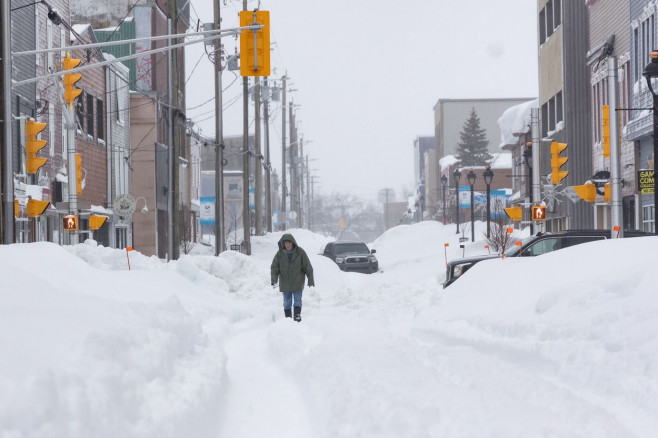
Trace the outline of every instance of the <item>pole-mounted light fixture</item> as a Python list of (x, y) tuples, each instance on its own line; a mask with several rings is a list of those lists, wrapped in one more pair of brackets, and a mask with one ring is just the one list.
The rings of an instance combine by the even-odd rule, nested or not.
[(491, 238), (490, 237), (490, 219), (491, 215), (490, 204), (490, 193), (491, 195), (490, 187), (494, 174), (489, 165), (487, 165), (483, 173), (483, 177), (486, 184), (487, 191), (486, 196), (486, 205), (487, 227), (487, 239)]
[(443, 214), (442, 216), (444, 225), (446, 222), (446, 187), (448, 180), (448, 178), (444, 173), (441, 178), (442, 193), (443, 203)]
[(467, 179), (470, 186), (470, 190), (471, 224), (471, 241), (474, 242), (474, 184), (477, 177), (472, 167), (467, 175)]
[(453, 177), (455, 184), (455, 191), (456, 203), (455, 201), (456, 209), (456, 234), (459, 234), (459, 221), (460, 223), (459, 214), (459, 183), (461, 175), (461, 173), (458, 168), (453, 173)]

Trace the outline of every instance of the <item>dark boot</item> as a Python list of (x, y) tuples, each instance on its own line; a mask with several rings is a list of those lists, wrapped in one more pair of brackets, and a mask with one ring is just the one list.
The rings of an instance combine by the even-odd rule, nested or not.
[(294, 320), (298, 322), (302, 321), (301, 320), (301, 307), (294, 307)]
[(284, 313), (286, 318), (290, 318), (292, 316), (291, 311), (291, 309), (284, 309)]

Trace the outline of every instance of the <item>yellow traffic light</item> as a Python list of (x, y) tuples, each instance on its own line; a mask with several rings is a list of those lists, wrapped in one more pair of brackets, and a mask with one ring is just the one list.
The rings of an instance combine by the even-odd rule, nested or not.
[[(68, 73), (63, 75), (64, 93), (64, 101), (69, 104), (71, 108), (74, 101), (82, 92), (82, 90), (74, 88), (77, 82), (81, 79), (82, 75), (80, 74)], [(70, 58), (70, 53), (67, 52), (66, 57), (62, 60), (63, 70), (69, 70), (75, 68), (80, 64), (81, 60)]]
[(522, 219), (523, 211), (521, 206), (515, 206), (513, 207), (505, 208), (504, 210), (508, 217), (514, 221), (521, 221)]
[(240, 70), (241, 76), (270, 76), (270, 30), (269, 11), (240, 11), (240, 28), (254, 24), (259, 24), (265, 26), (257, 31), (243, 30), (240, 35)]
[(583, 185), (573, 186), (573, 187), (577, 195), (582, 199), (587, 202), (595, 202), (597, 194), (596, 187), (592, 182), (588, 182)]
[(44, 123), (39, 123), (32, 120), (28, 120), (25, 125), (26, 142), (25, 146), (26, 150), (26, 170), (28, 174), (33, 174), (47, 162), (47, 158), (41, 158), (36, 156), (37, 153), (46, 146), (47, 142), (46, 140), (41, 140), (36, 138), (39, 133), (45, 129), (47, 125)]
[(89, 218), (89, 229), (92, 230), (97, 230), (105, 223), (108, 218), (107, 216), (91, 214)]
[(551, 165), (552, 169), (551, 178), (552, 183), (555, 185), (562, 181), (568, 174), (568, 171), (560, 170), (561, 167), (568, 161), (568, 157), (561, 157), (560, 154), (568, 147), (568, 143), (551, 142)]
[(18, 218), (20, 215), (20, 205), (18, 199), (15, 199), (14, 202), (14, 213), (16, 218)]
[(611, 187), (609, 183), (606, 183), (604, 186), (604, 199), (606, 203), (608, 203), (610, 202), (611, 194)]
[(27, 202), (26, 213), (27, 211), (27, 216), (32, 218), (37, 217), (43, 214), (51, 203), (48, 201), (37, 200), (30, 198)]
[(546, 219), (546, 208), (547, 207), (543, 206), (536, 205), (531, 207), (531, 220), (534, 221), (545, 221)]
[(65, 231), (77, 231), (78, 229), (78, 216), (74, 215), (68, 215), (63, 217), (63, 227)]
[(75, 157), (76, 171), (76, 175), (77, 195), (81, 196), (82, 192), (82, 175), (81, 158), (81, 154), (76, 152)]
[(608, 158), (610, 157), (610, 124), (609, 105), (603, 105), (602, 108), (602, 141), (603, 157)]

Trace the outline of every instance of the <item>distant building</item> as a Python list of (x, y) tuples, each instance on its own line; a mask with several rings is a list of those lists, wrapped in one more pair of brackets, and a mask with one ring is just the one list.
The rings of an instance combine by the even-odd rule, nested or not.
[(498, 119), (503, 112), (510, 107), (533, 99), (533, 97), (523, 98), (480, 99), (439, 99), (434, 107), (435, 148), (438, 160), (448, 155), (455, 155), (458, 150), (458, 145), (460, 141), (460, 134), (473, 109), (475, 110), (480, 122), (480, 126), (485, 130), (489, 144), (489, 152), (493, 154), (499, 152), (500, 134), (498, 123)]
[[(427, 171), (436, 174), (431, 176), (426, 173), (425, 198), (428, 213), (432, 216), (436, 213), (436, 208), (439, 204), (439, 197), (442, 193), (441, 180), (441, 169), (439, 163), (443, 158), (457, 153), (464, 125), (468, 119), (472, 110), (474, 109), (480, 121), (480, 127), (486, 131), (487, 139), (489, 143), (488, 150), (492, 155), (500, 153), (500, 128), (498, 124), (498, 120), (503, 112), (512, 106), (526, 102), (533, 99), (531, 96), (527, 98), (471, 99), (439, 99), (434, 107), (435, 141), (435, 153), (431, 163), (426, 164)], [(451, 175), (448, 175), (448, 185), (452, 184)]]
[(414, 141), (414, 180), (416, 185), (424, 182), (426, 177), (425, 172), (425, 160), (427, 151), (435, 148), (435, 138), (430, 136), (418, 136)]

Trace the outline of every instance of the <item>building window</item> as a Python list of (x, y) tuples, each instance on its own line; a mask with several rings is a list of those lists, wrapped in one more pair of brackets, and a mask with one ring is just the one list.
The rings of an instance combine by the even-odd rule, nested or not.
[(542, 44), (553, 34), (555, 30), (561, 23), (561, 0), (549, 0), (544, 7), (539, 13), (539, 34), (540, 44)]
[(653, 49), (655, 42), (654, 32), (655, 32), (654, 14), (651, 14), (640, 23), (633, 23), (633, 41), (635, 73), (634, 77), (635, 81), (641, 80), (641, 74), (645, 66), (649, 60), (649, 53)]
[(554, 28), (553, 12), (553, 8), (552, 1), (549, 0), (546, 5), (545, 7), (546, 11), (546, 28), (548, 33), (547, 36), (548, 37), (552, 35)]
[(94, 138), (94, 113), (95, 99), (93, 95), (87, 94), (86, 108), (87, 128), (87, 133), (90, 137)]
[(542, 9), (539, 14), (539, 33), (540, 45), (544, 43), (546, 39), (546, 32), (545, 13), (545, 9)]
[[(47, 48), (52, 50), (53, 46), (53, 24), (51, 20), (48, 19), (46, 29), (47, 27), (47, 33), (46, 37), (47, 43)], [(54, 71), (54, 61), (53, 56), (54, 56), (53, 52), (47, 52), (47, 68), (48, 72)]]
[(554, 23), (555, 28), (559, 27), (561, 23), (561, 0), (553, 0), (553, 5), (554, 5), (553, 9)]
[[(40, 26), (41, 24), (39, 20), (39, 12), (38, 8), (35, 8), (35, 15), (36, 31), (35, 46), (35, 50), (40, 50), (40, 43), (39, 45), (40, 39)], [(35, 59), (36, 66), (40, 66), (41, 64), (40, 57), (41, 59), (41, 54), (36, 54)]]
[[(619, 98), (620, 102), (618, 103), (621, 108), (631, 108), (631, 84), (629, 75), (630, 73), (630, 62), (626, 61), (622, 66), (623, 78), (622, 78), (619, 90)], [(621, 111), (621, 125), (622, 129), (629, 121), (630, 117), (630, 111)]]
[(546, 103), (542, 105), (541, 110), (541, 117), (542, 133), (542, 137), (547, 137), (548, 135), (549, 128), (548, 111), (548, 103)]
[(97, 136), (99, 140), (104, 140), (104, 124), (103, 117), (105, 113), (103, 110), (103, 102), (100, 98), (96, 100), (97, 130)]
[(86, 94), (83, 92), (75, 101), (74, 106), (75, 104), (76, 114), (77, 130), (80, 135), (84, 134), (84, 106), (83, 101)]
[(562, 122), (564, 120), (563, 115), (563, 104), (562, 91), (561, 91), (556, 94), (556, 123)]
[(556, 127), (555, 114), (556, 114), (555, 107), (555, 96), (550, 99), (549, 100), (548, 104), (549, 120), (548, 119), (549, 124), (549, 128), (551, 131), (555, 131)]
[(654, 233), (655, 231), (655, 209), (653, 204), (648, 206), (643, 206), (643, 231)]
[(119, 92), (119, 90), (126, 87), (122, 82), (117, 74), (115, 77), (115, 88), (116, 112), (116, 124), (123, 126), (124, 124), (124, 119), (125, 103), (123, 99), (124, 94)]

